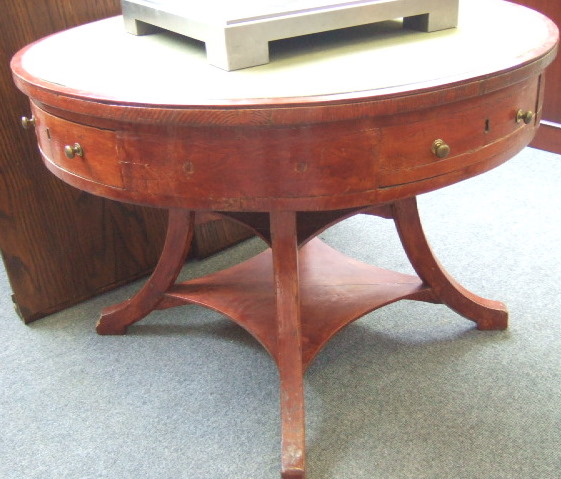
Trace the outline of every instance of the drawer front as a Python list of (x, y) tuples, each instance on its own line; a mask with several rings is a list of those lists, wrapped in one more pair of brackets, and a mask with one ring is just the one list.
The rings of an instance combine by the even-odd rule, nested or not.
[(160, 134), (150, 133), (140, 135), (135, 132), (119, 131), (119, 149), (123, 158), (123, 173), (126, 190), (144, 192), (151, 195), (172, 195), (202, 205), (206, 197), (209, 205), (216, 201), (220, 204), (232, 204), (243, 199), (300, 198), (314, 198), (357, 193), (372, 190), (376, 166), (372, 160), (378, 140), (378, 129), (365, 122), (350, 121), (291, 127), (203, 127), (199, 128), (185, 127), (166, 130)]
[(68, 121), (52, 115), (32, 105), (33, 114), (35, 118), (38, 141), (41, 151), (46, 160), (75, 175), (100, 184), (118, 187), (123, 187), (123, 182), (118, 154), (115, 132), (96, 128)]
[[(535, 128), (538, 104), (538, 78), (534, 78), (526, 82), (491, 94), (485, 95), (472, 102), (467, 101), (416, 113), (413, 117), (409, 116), (402, 118), (398, 116), (390, 119), (391, 125), (383, 128), (380, 148), (379, 187), (387, 187), (414, 182), (449, 173), (466, 167), (475, 161), (480, 161), (480, 156), (475, 153), (494, 143), (505, 139), (512, 135), (528, 133), (524, 129)], [(518, 111), (533, 113), (533, 118), (517, 118)], [(443, 146), (439, 149), (437, 140), (441, 140)]]

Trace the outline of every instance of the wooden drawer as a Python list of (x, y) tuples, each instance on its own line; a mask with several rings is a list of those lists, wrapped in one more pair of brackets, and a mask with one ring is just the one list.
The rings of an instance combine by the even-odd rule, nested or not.
[[(385, 187), (409, 183), (449, 173), (466, 167), (481, 159), (476, 153), (486, 147), (518, 133), (526, 133), (524, 129), (536, 127), (536, 111), (538, 104), (538, 79), (534, 78), (529, 81), (486, 96), (485, 101), (454, 103), (430, 110), (417, 112), (412, 116), (397, 116), (391, 119), (391, 125), (383, 128), (379, 153), (380, 162), (379, 171), (379, 187)], [(436, 140), (441, 140), (450, 148), (449, 155), (440, 159), (433, 150), (433, 145)], [(534, 112), (534, 116), (528, 125), (523, 121), (517, 122), (517, 114), (518, 110)]]
[[(123, 187), (123, 182), (120, 165), (118, 158), (118, 152), (115, 132), (96, 128), (68, 121), (52, 115), (32, 105), (32, 109), (36, 124), (36, 130), (39, 146), (44, 159), (73, 174), (101, 184), (118, 187)], [(67, 146), (73, 147), (77, 144), (81, 147), (81, 152), (70, 159), (64, 151)]]
[(340, 121), (292, 127), (179, 127), (161, 132), (150, 132), (140, 135), (134, 131), (120, 131), (118, 137), (125, 187), (128, 191), (140, 191), (152, 195), (168, 195), (181, 198), (192, 205), (212, 209), (215, 200), (229, 204), (240, 199), (271, 198), (313, 198), (358, 193), (371, 190), (376, 166), (372, 160), (372, 152), (378, 142), (379, 131), (367, 121)]

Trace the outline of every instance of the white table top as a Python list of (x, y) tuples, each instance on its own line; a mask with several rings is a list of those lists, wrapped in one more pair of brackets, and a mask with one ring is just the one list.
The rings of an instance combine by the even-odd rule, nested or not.
[(441, 85), (468, 76), (472, 78), (507, 69), (533, 57), (532, 52), (551, 40), (551, 33), (545, 25), (543, 16), (531, 10), (500, 0), (460, 0), (459, 28), (431, 33), (403, 30), (398, 21), (276, 42), (270, 48), (271, 60), (269, 64), (237, 71), (227, 72), (208, 64), (203, 44), (169, 32), (165, 32), (144, 36), (134, 36), (125, 32), (121, 17), (115, 17), (61, 32), (36, 43), (26, 51), (22, 58), (22, 67), (29, 74), (44, 81), (68, 87), (74, 95), (122, 102), (164, 105), (208, 105), (252, 99), (283, 98), (307, 98), (311, 101), (319, 97), (343, 95), (360, 98)]

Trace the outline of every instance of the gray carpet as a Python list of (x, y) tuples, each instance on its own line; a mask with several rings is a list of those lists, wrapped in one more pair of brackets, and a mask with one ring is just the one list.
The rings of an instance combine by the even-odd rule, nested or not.
[[(552, 479), (561, 477), (561, 281), (560, 215), (561, 157), (527, 148), (513, 160), (485, 175), (419, 198), (426, 233), (443, 264), (464, 286), (481, 295), (506, 302), (510, 311), (510, 328), (503, 332), (482, 332), (444, 306), (403, 301), (368, 315), (345, 329), (321, 353), (306, 374), (309, 479)], [(279, 479), (280, 460), (277, 373), (273, 362), (249, 335), (219, 314), (193, 306), (154, 313), (121, 337), (99, 337), (93, 331), (100, 308), (131, 296), (140, 284), (131, 285), (26, 326), (22, 324), (11, 307), (9, 286), (2, 270), (0, 274), (0, 318), (2, 334), (0, 353), (0, 477), (4, 479)], [(357, 215), (322, 234), (327, 243), (359, 259), (388, 268), (411, 271), (390, 221)], [(247, 259), (264, 248), (258, 240), (251, 240), (207, 260), (188, 264), (182, 274), (185, 279)]]

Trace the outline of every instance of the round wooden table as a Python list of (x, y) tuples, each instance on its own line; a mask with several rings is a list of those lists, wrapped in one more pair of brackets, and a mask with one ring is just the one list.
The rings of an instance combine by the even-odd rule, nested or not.
[[(305, 477), (303, 372), (323, 346), (344, 326), (381, 306), (404, 298), (445, 304), (485, 330), (506, 328), (508, 315), (504, 304), (479, 297), (463, 288), (441, 268), (424, 237), (414, 197), (488, 171), (512, 157), (531, 141), (539, 124), (544, 84), (544, 70), (555, 56), (559, 33), (553, 23), (533, 10), (496, 0), (465, 0), (461, 3), (459, 28), (431, 33), (404, 30), (399, 20), (271, 43), (269, 64), (229, 73), (207, 64), (204, 45), (166, 31), (138, 38), (126, 33), (120, 16), (52, 35), (21, 50), (12, 61), (15, 83), (31, 100), (32, 118), (24, 119), (24, 126), (34, 126), (45, 165), (59, 178), (82, 190), (112, 199), (169, 209), (169, 227), (160, 262), (148, 282), (133, 298), (104, 310), (96, 330), (101, 334), (124, 334), (129, 326), (154, 310), (195, 303), (221, 312), (249, 331), (275, 359), (280, 372), (282, 433), (282, 478)], [(175, 284), (192, 238), (195, 211), (211, 211), (249, 226), (271, 246), (267, 251), (244, 263), (206, 277)], [(360, 263), (335, 251), (315, 237), (327, 227), (360, 212), (392, 219), (417, 276), (405, 275)]]

